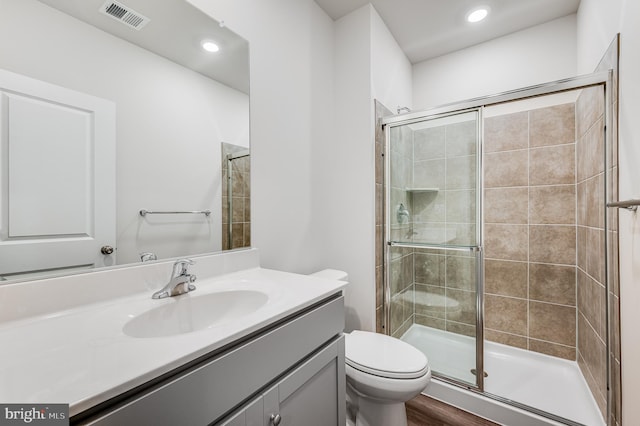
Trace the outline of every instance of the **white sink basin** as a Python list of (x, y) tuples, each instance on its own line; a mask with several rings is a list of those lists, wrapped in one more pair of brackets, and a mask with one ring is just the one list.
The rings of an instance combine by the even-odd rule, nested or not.
[(140, 338), (145, 338), (169, 336), (193, 332), (231, 321), (253, 312), (266, 304), (269, 297), (263, 292), (248, 290), (233, 290), (197, 295), (191, 293), (173, 298), (169, 302), (135, 317), (125, 324), (122, 331), (128, 336)]

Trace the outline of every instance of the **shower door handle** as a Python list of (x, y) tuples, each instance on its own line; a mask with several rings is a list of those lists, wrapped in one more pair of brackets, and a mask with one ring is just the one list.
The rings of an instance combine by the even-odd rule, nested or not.
[(478, 252), (482, 252), (483, 250), (482, 246), (458, 246), (444, 245), (430, 244), (412, 243), (408, 243), (393, 241), (388, 241), (387, 244), (392, 247), (414, 248), (421, 249), (448, 250), (468, 252), (476, 253)]

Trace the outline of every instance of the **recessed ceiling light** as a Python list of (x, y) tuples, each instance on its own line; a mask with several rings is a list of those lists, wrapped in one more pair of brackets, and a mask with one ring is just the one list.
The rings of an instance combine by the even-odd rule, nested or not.
[(466, 18), (468, 22), (473, 23), (479, 22), (486, 18), (488, 16), (489, 10), (487, 7), (480, 7), (475, 9), (474, 9), (467, 13)]
[(210, 52), (218, 52), (219, 50), (219, 46), (215, 43), (209, 40), (203, 40), (201, 44), (201, 46), (205, 51)]

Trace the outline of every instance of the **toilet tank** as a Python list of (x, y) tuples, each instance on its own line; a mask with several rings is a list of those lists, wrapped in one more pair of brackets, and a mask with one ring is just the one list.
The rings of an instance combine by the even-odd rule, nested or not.
[(348, 274), (343, 271), (332, 269), (325, 269), (311, 274), (309, 275), (321, 278), (342, 281), (348, 281)]

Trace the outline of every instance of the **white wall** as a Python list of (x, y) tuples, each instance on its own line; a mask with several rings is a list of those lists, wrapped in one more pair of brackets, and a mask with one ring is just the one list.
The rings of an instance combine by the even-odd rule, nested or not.
[(250, 42), (251, 88), (252, 206), (252, 245), (260, 249), (262, 266), (293, 272), (308, 273), (327, 266), (321, 258), (326, 250), (322, 245), (326, 228), (321, 217), (313, 210), (319, 206), (314, 199), (314, 187), (327, 171), (315, 173), (314, 147), (324, 143), (333, 136), (333, 66), (332, 62), (333, 36), (333, 21), (311, 0), (188, 0)]
[[(577, 68), (579, 74), (585, 74), (593, 72), (616, 33), (620, 32), (622, 24), (624, 3), (629, 3), (625, 0), (607, 0), (606, 2), (590, 0), (582, 0), (577, 15)], [(628, 17), (627, 21), (633, 20), (633, 17)]]
[[(116, 102), (117, 122), (117, 257), (119, 263), (140, 262), (139, 252), (152, 251), (163, 257), (221, 250), (221, 232), (220, 141), (248, 145), (249, 100), (246, 95), (88, 25), (33, 0), (2, 0), (0, 18), (0, 67), (18, 73)], [(210, 208), (214, 213), (209, 220), (199, 217), (186, 226), (184, 218), (177, 224), (167, 225), (171, 218), (141, 220), (137, 212), (142, 208), (153, 210), (193, 210)]]
[(375, 324), (374, 223), (374, 183), (372, 126), (371, 77), (370, 66), (371, 56), (370, 19), (372, 6), (366, 5), (336, 21), (334, 25), (334, 136), (327, 142), (324, 162), (329, 172), (325, 188), (317, 187), (327, 203), (324, 226), (328, 236), (326, 260), (329, 265), (348, 272), (350, 284), (345, 293), (348, 329), (363, 328), (371, 331)]
[[(375, 260), (374, 229), (375, 183), (373, 132), (373, 97), (378, 96), (395, 108), (395, 104), (408, 105), (411, 99), (411, 67), (372, 7), (368, 5), (334, 23), (312, 0), (241, 1), (227, 0), (189, 0), (194, 4), (250, 41), (251, 57), (252, 206), (252, 244), (261, 249), (262, 266), (307, 274), (322, 268), (342, 269), (349, 273), (351, 284), (346, 292), (347, 328), (375, 329)], [(379, 73), (374, 71), (373, 61), (381, 65)]]
[(412, 78), (412, 65), (375, 9), (371, 6), (370, 10), (371, 18), (371, 64), (372, 86), (372, 97), (379, 101), (392, 111), (395, 112), (398, 106), (412, 108), (412, 100), (413, 96), (412, 89), (413, 85)]
[(351, 283), (346, 292), (347, 316), (347, 329), (375, 330), (375, 195), (374, 98), (394, 109), (399, 105), (411, 106), (411, 65), (373, 6), (367, 4), (336, 21), (334, 25), (334, 75), (335, 81), (334, 96), (335, 126), (332, 138), (324, 143), (325, 154), (320, 162), (326, 166), (326, 179), (315, 190), (326, 202), (324, 213), (324, 227), (327, 236), (325, 258), (327, 266), (348, 271)]
[(574, 76), (576, 75), (576, 15), (571, 15), (559, 19), (426, 61), (413, 65), (413, 99), (414, 109), (419, 110), (441, 105)]
[[(640, 198), (640, 131), (637, 123), (640, 116), (640, 2), (633, 0), (613, 0), (605, 2), (598, 0), (582, 0), (578, 14), (578, 68), (581, 73), (592, 72), (617, 32), (620, 32), (619, 131), (619, 199)], [(619, 227), (620, 249), (620, 270), (622, 370), (622, 417), (624, 426), (632, 426), (640, 423), (640, 406), (637, 402), (637, 397), (640, 393), (640, 331), (638, 325), (640, 319), (640, 216), (621, 209)]]

